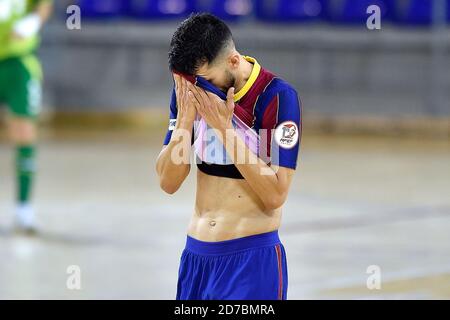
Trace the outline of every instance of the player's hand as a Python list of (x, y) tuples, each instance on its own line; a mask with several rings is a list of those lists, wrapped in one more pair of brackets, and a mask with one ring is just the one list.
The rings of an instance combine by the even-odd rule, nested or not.
[(235, 105), (234, 100), (234, 88), (229, 88), (227, 95), (227, 100), (224, 101), (216, 95), (206, 91), (189, 83), (188, 86), (188, 95), (198, 112), (212, 128), (223, 130), (230, 128)]
[(189, 98), (188, 93), (188, 81), (182, 77), (176, 74), (174, 74), (175, 87), (178, 113), (177, 118), (177, 124), (185, 123), (189, 124), (193, 123), (196, 117), (197, 111), (195, 107)]

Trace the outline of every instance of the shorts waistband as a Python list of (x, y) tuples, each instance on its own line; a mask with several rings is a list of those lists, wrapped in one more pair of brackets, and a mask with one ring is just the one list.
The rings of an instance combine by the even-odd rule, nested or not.
[(270, 232), (235, 239), (216, 242), (207, 242), (198, 240), (187, 235), (186, 245), (185, 249), (194, 253), (204, 255), (221, 255), (233, 253), (244, 250), (270, 246), (279, 244), (280, 242), (278, 230)]

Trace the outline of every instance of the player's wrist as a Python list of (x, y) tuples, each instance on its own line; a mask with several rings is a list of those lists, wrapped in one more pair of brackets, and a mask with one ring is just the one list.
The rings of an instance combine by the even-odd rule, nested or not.
[(223, 125), (215, 127), (214, 129), (217, 133), (219, 138), (224, 145), (226, 145), (230, 142), (234, 141), (235, 137), (236, 134), (235, 129), (232, 124), (232, 122), (228, 123), (224, 123)]
[(17, 21), (13, 26), (13, 33), (23, 38), (29, 38), (35, 36), (39, 31), (42, 25), (42, 20), (38, 13), (32, 13)]
[(175, 127), (175, 129), (182, 129), (191, 130), (193, 126), (194, 120), (195, 119), (191, 119), (182, 117), (182, 118), (177, 119)]
[(234, 126), (233, 126), (231, 118), (229, 120), (225, 121), (218, 126), (217, 128), (224, 136), (227, 132), (229, 133), (233, 133), (234, 131)]

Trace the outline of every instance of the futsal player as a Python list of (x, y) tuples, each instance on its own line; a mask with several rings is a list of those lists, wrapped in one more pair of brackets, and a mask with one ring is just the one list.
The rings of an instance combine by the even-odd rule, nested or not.
[(40, 64), (34, 53), (39, 43), (38, 34), (44, 22), (49, 18), (52, 8), (51, 0), (0, 0), (0, 104), (5, 104), (8, 108), (9, 113), (8, 120), (8, 129), (10, 138), (15, 147), (15, 164), (17, 187), (15, 219), (18, 230), (29, 232), (35, 231), (35, 215), (31, 200), (36, 168), (36, 141), (37, 133), (36, 120), (40, 110), (42, 73)]
[(225, 23), (212, 15), (203, 13), (192, 15), (178, 27), (172, 38), (169, 55), (169, 67), (173, 73), (174, 85), (170, 107), (169, 127), (156, 167), (162, 190), (171, 194), (177, 191), (189, 173), (191, 166), (191, 149), (197, 164), (197, 185), (195, 206), (187, 232), (186, 248), (182, 253), (178, 276), (177, 299), (183, 300), (192, 299), (256, 299), (267, 300), (287, 298), (288, 277), (286, 253), (278, 235), (282, 214), (282, 206), (286, 200), (296, 167), (301, 135), (301, 108), (296, 90), (286, 82), (261, 66), (255, 58), (243, 56), (236, 50), (231, 31)]

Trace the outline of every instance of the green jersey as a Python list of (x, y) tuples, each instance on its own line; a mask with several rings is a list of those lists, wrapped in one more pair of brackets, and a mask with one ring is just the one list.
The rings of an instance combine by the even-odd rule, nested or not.
[(20, 39), (13, 36), (13, 29), (15, 23), (34, 11), (35, 8), (38, 3), (47, 0), (0, 0), (0, 60), (15, 57), (24, 56), (34, 51), (38, 47), (39, 40), (37, 35), (24, 39)]

